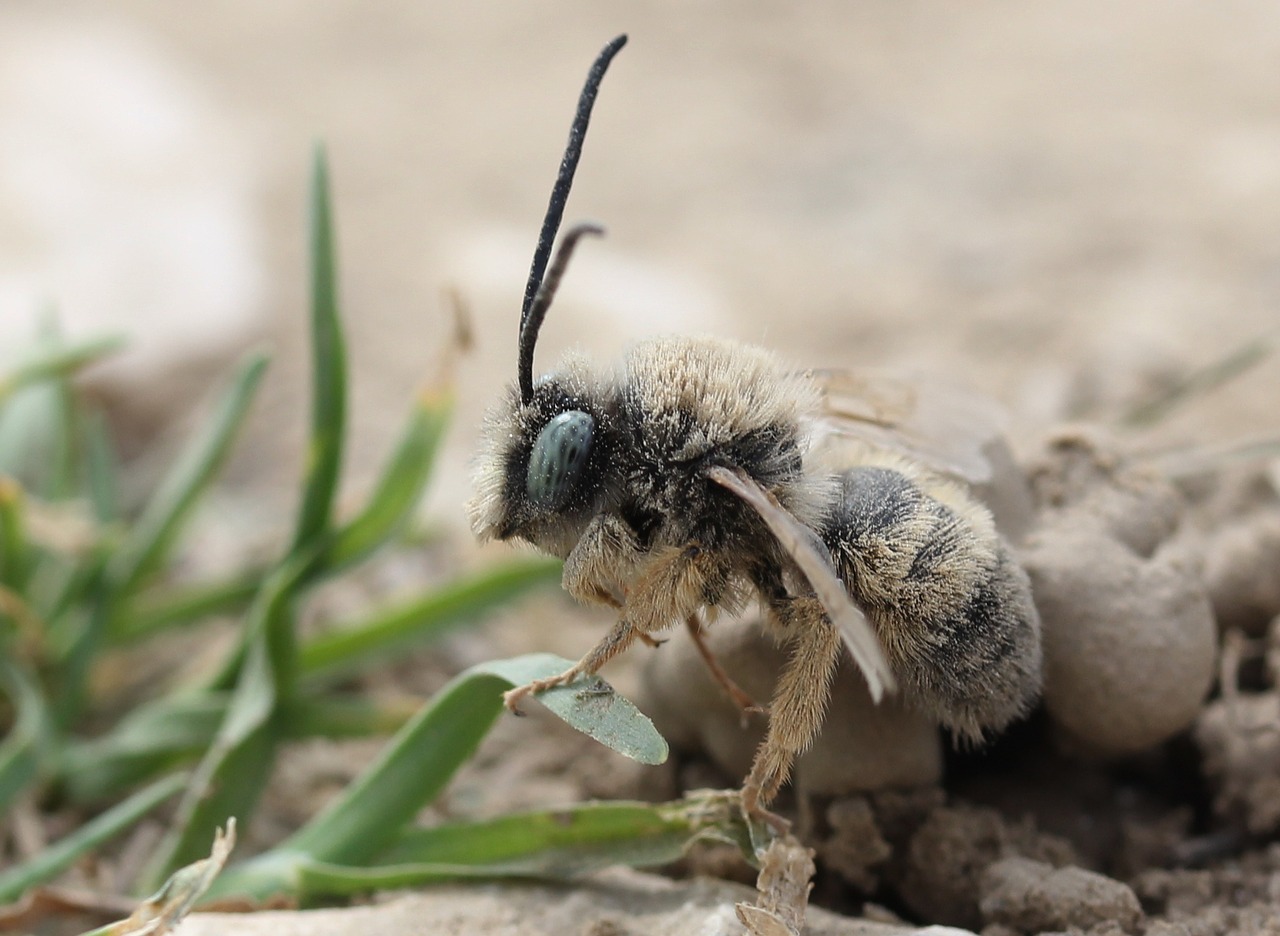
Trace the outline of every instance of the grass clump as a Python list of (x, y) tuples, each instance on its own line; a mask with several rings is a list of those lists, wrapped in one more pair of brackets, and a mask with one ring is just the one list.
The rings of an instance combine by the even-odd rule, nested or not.
[[(380, 479), (351, 518), (336, 515), (346, 423), (347, 380), (326, 161), (316, 152), (310, 197), (312, 395), (308, 453), (292, 535), (275, 559), (227, 578), (175, 585), (170, 574), (187, 525), (235, 442), (269, 361), (251, 353), (237, 366), (202, 426), (195, 432), (135, 517), (121, 514), (116, 460), (105, 422), (75, 389), (74, 371), (115, 348), (115, 340), (72, 345), (49, 333), (31, 358), (0, 378), (0, 725), (0, 814), (19, 802), (76, 809), (90, 819), (53, 845), (0, 871), (0, 903), (16, 900), (145, 817), (164, 809), (165, 835), (131, 888), (150, 893), (187, 867), (207, 868), (209, 845), (232, 818), (247, 829), (282, 744), (302, 737), (395, 733), (376, 762), (320, 814), (270, 852), (230, 866), (209, 893), (260, 898), (284, 893), (301, 901), (452, 877), (559, 874), (616, 862), (647, 863), (674, 858), (690, 840), (707, 834), (740, 838), (740, 825), (723, 799), (700, 797), (674, 804), (590, 804), (480, 823), (417, 830), (411, 823), (473, 752), (499, 713), (502, 689), (561, 671), (569, 662), (541, 654), (483, 665), (464, 672), (410, 718), (344, 692), (339, 677), (379, 664), (394, 649), (429, 637), (559, 577), (558, 562), (524, 558), (458, 578), (305, 640), (298, 633), (299, 611), (316, 585), (350, 571), (405, 531), (418, 504), (452, 408), (447, 386), (418, 396)], [(238, 617), (237, 637), (214, 675), (159, 691), (138, 703), (114, 698), (93, 678), (110, 654), (215, 615)], [(628, 755), (650, 763), (666, 758), (666, 746), (646, 718), (602, 685), (561, 687), (542, 698), (556, 715)]]

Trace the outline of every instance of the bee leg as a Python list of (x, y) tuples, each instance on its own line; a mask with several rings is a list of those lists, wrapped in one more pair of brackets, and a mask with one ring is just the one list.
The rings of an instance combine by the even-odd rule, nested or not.
[(840, 637), (817, 598), (792, 598), (785, 621), (792, 636), (793, 653), (782, 672), (774, 694), (766, 737), (757, 752), (742, 791), (742, 806), (746, 814), (770, 821), (771, 814), (764, 810), (787, 779), (796, 756), (811, 744), (821, 725), (831, 680), (842, 646)]
[(734, 681), (723, 668), (705, 641), (701, 619), (696, 613), (685, 617), (686, 626), (697, 649), (713, 678), (721, 687), (740, 710), (744, 726), (749, 715), (754, 714), (768, 715), (768, 709), (760, 705)]
[(570, 683), (580, 675), (594, 673), (607, 662), (628, 647), (639, 634), (624, 615), (615, 625), (607, 636), (576, 664), (558, 675), (533, 681), (505, 692), (503, 698), (506, 708), (516, 714), (522, 714), (518, 708), (519, 702), (527, 696)]
[[(534, 681), (506, 692), (503, 698), (507, 708), (516, 713), (519, 701), (529, 695), (568, 683), (583, 673), (592, 674), (642, 635), (648, 636), (693, 613), (703, 601), (706, 583), (720, 571), (710, 566), (711, 555), (693, 543), (685, 547), (671, 547), (660, 551), (649, 561), (628, 593), (622, 616), (608, 635), (574, 666), (557, 676)], [(578, 550), (576, 546), (566, 563), (566, 571)]]
[(607, 513), (596, 516), (589, 524), (565, 560), (562, 576), (562, 585), (571, 596), (584, 603), (605, 605), (617, 609), (622, 607), (611, 586), (627, 578), (639, 555), (639, 548), (634, 531), (620, 518)]

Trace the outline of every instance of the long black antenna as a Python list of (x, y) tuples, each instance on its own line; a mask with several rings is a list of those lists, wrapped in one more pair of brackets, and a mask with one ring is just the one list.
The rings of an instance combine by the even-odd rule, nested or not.
[(580, 156), (593, 105), (601, 82), (613, 58), (628, 41), (625, 34), (615, 38), (602, 50), (591, 67), (581, 93), (567, 143), (537, 243), (523, 300), (518, 345), (518, 378), (522, 402), (526, 404), (531, 401), (533, 392), (532, 360), (537, 335), (555, 289), (553, 284), (542, 303), (534, 303), (542, 290), (544, 276), (555, 239), (559, 229)]

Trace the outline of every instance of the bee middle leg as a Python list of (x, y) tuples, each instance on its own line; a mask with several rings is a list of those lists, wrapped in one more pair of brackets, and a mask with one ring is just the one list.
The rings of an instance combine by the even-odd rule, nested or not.
[(723, 667), (706, 642), (702, 622), (696, 613), (686, 617), (685, 623), (696, 648), (711, 675), (741, 712), (743, 727), (747, 725), (747, 716), (754, 714), (768, 714), (768, 709), (760, 705), (736, 683)]
[(706, 583), (723, 574), (712, 555), (694, 544), (683, 547), (672, 547), (659, 551), (643, 568), (638, 578), (628, 590), (621, 616), (608, 635), (571, 668), (556, 676), (534, 681), (506, 692), (503, 700), (508, 709), (516, 712), (519, 701), (529, 695), (570, 683), (581, 674), (593, 674), (611, 659), (629, 647), (634, 640), (652, 641), (651, 635), (694, 613), (704, 601)]
[(782, 621), (791, 637), (792, 653), (780, 676), (771, 705), (767, 733), (756, 754), (742, 790), (742, 808), (748, 816), (763, 818), (776, 826), (786, 823), (765, 809), (789, 776), (795, 758), (809, 747), (821, 726), (829, 693), (829, 687), (842, 647), (841, 638), (817, 598), (805, 597), (791, 600)]

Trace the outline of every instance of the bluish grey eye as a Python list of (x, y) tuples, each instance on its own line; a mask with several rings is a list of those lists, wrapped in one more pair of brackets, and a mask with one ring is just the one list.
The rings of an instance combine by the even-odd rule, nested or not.
[(526, 488), (530, 500), (539, 507), (554, 510), (563, 506), (585, 468), (592, 445), (595, 422), (590, 415), (581, 411), (567, 411), (553, 418), (540, 432), (534, 444), (527, 469)]

